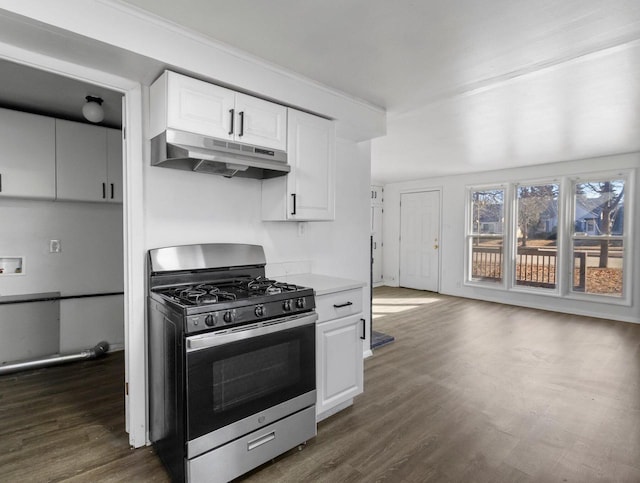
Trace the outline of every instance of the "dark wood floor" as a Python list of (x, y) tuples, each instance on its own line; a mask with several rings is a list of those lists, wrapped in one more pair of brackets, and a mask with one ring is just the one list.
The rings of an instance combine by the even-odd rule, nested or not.
[[(242, 478), (248, 482), (300, 481), (353, 482), (389, 481), (394, 482), (640, 482), (640, 325), (580, 317), (386, 287), (374, 291), (374, 329), (393, 335), (397, 341), (377, 350), (365, 363), (365, 393), (357, 398), (354, 406), (319, 424), (318, 435), (301, 451), (294, 450)], [(0, 481), (169, 481), (151, 448), (130, 450), (124, 430), (122, 388), (123, 361), (121, 352), (100, 360), (0, 377)]]

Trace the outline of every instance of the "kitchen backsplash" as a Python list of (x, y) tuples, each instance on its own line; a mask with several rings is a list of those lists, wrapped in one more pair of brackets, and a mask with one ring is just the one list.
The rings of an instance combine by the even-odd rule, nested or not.
[(272, 263), (267, 260), (266, 269), (266, 276), (272, 278), (286, 278), (286, 276), (298, 274), (311, 273), (312, 262), (308, 260), (280, 262), (276, 262)]

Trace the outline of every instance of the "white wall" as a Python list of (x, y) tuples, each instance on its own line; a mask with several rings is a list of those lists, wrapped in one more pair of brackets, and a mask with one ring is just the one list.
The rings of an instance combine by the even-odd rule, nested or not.
[[(12, 199), (0, 199), (0, 256), (25, 256), (25, 272), (20, 275), (0, 275), (0, 295), (34, 294), (46, 292), (59, 292), (63, 295), (74, 295), (123, 291), (123, 255), (122, 204), (58, 202)], [(117, 348), (122, 348), (124, 341), (124, 316), (121, 295), (100, 300), (92, 298), (74, 301), (66, 300), (60, 302), (60, 351), (72, 351), (84, 349), (104, 339)], [(61, 240), (61, 253), (49, 253), (49, 243), (51, 239)], [(10, 337), (0, 323), (0, 338)], [(99, 309), (92, 308), (98, 302)], [(82, 311), (72, 308), (83, 307)]]
[[(628, 306), (571, 300), (562, 298), (510, 291), (504, 291), (464, 285), (465, 217), (466, 186), (552, 178), (558, 176), (640, 167), (640, 153), (628, 154), (505, 170), (492, 171), (390, 184), (385, 186), (384, 239), (383, 273), (387, 285), (398, 286), (399, 271), (400, 193), (430, 189), (442, 189), (441, 280), (441, 293), (504, 303), (640, 323), (639, 305), (640, 293), (640, 209), (635, 209), (633, 224), (635, 246), (630, 247), (630, 254), (633, 258), (633, 271), (634, 287), (631, 295), (632, 305)], [(637, 169), (635, 182), (636, 190), (640, 185), (637, 179), (639, 175)], [(638, 198), (636, 193), (636, 207)]]
[[(261, 180), (232, 178), (189, 172), (146, 165), (144, 170), (146, 218), (145, 231), (145, 249), (182, 244), (230, 242), (258, 244), (264, 246), (268, 266), (282, 264), (292, 268), (290, 273), (300, 273), (309, 269), (315, 273), (353, 279), (367, 283), (369, 279), (369, 242), (368, 215), (370, 167), (369, 143), (357, 143), (341, 139), (337, 141), (336, 158), (337, 173), (336, 194), (336, 220), (331, 222), (304, 222), (304, 233), (299, 235), (297, 222), (262, 222), (261, 217)], [(370, 320), (367, 307), (366, 319)], [(369, 295), (367, 288), (365, 298)]]

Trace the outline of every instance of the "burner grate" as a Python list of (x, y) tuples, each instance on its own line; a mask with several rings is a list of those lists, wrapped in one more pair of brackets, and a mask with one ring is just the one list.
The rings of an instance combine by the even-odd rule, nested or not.
[(285, 292), (290, 292), (298, 290), (298, 286), (269, 279), (265, 277), (258, 277), (248, 282), (247, 286), (250, 291), (256, 293), (273, 294), (277, 294)]
[(169, 295), (175, 298), (186, 305), (199, 305), (222, 302), (223, 301), (232, 301), (237, 299), (236, 294), (226, 291), (221, 290), (220, 288), (210, 284), (199, 284), (194, 286), (190, 286), (185, 288), (177, 288), (169, 290)]

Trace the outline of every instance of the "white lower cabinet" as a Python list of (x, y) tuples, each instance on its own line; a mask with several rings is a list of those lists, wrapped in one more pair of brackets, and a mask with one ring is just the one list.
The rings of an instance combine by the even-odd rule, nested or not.
[(363, 392), (363, 350), (364, 324), (362, 316), (362, 289), (356, 289), (333, 293), (316, 297), (319, 318), (316, 328), (317, 397), (316, 413), (318, 422), (352, 404), (354, 397)]

